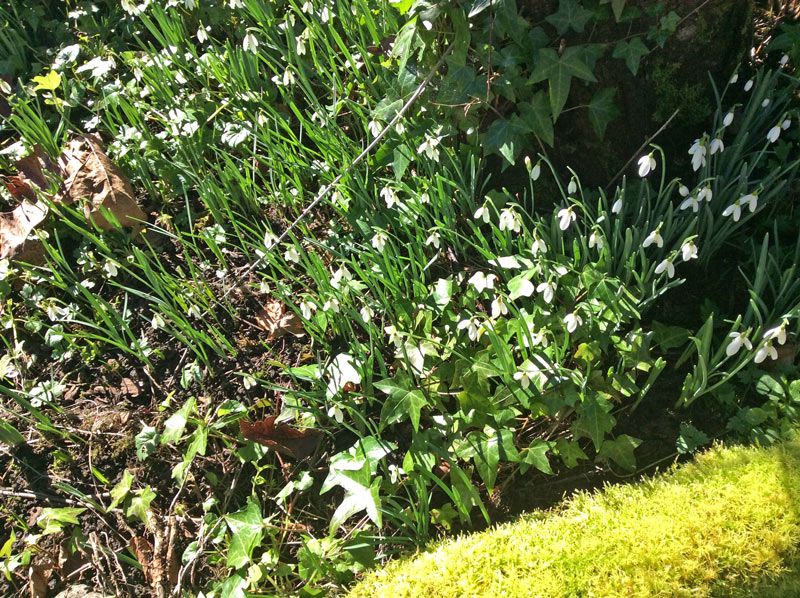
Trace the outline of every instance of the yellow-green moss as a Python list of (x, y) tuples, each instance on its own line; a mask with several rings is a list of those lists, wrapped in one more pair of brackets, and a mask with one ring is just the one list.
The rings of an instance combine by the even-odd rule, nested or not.
[(486, 532), (447, 541), (422, 554), (372, 573), (351, 591), (350, 598), (402, 597), (517, 597), (522, 598), (607, 597), (795, 596), (800, 578), (800, 441), (767, 448), (716, 448), (665, 475), (629, 486), (607, 487), (597, 495), (580, 494), (555, 513), (527, 517)]

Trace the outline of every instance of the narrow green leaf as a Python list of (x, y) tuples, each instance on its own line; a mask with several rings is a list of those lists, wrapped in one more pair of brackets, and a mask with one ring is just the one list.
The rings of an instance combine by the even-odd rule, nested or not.
[(16, 446), (25, 442), (25, 439), (17, 429), (9, 423), (3, 420), (0, 420), (0, 442), (1, 442), (10, 446)]

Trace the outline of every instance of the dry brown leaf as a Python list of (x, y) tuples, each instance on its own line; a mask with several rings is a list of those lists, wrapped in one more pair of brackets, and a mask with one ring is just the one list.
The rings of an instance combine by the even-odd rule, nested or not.
[(296, 337), (303, 336), (305, 333), (302, 327), (302, 322), (293, 311), (287, 310), (285, 305), (279, 301), (270, 298), (264, 305), (255, 317), (258, 326), (267, 331), (268, 335), (266, 340), (271, 341), (276, 339), (288, 333)]
[(108, 211), (123, 227), (132, 227), (138, 231), (141, 227), (141, 221), (146, 221), (146, 215), (138, 206), (131, 183), (120, 167), (110, 160), (104, 151), (98, 138), (89, 135), (71, 140), (59, 160), (59, 164), (64, 174), (64, 185), (57, 199), (67, 204), (81, 200), (85, 200), (84, 211), (86, 218), (92, 220), (102, 229), (109, 230), (114, 227), (102, 214), (101, 208)]
[(29, 181), (43, 191), (47, 191), (50, 186), (49, 182), (45, 173), (48, 172), (54, 175), (60, 180), (64, 175), (58, 165), (53, 162), (40, 145), (35, 145), (32, 153), (17, 161), (15, 165), (20, 174), (19, 178), (25, 185)]
[(40, 223), (48, 213), (48, 209), (43, 201), (31, 202), (25, 199), (13, 211), (0, 214), (0, 258), (9, 258), (18, 254), (32, 229)]
[(174, 517), (169, 517), (165, 528), (160, 518), (155, 521), (154, 545), (141, 535), (131, 539), (129, 545), (141, 565), (146, 580), (153, 589), (157, 597), (166, 596), (177, 583), (179, 568), (175, 544), (176, 528), (176, 521)]
[(45, 598), (48, 590), (48, 582), (53, 572), (53, 563), (48, 560), (40, 564), (34, 564), (29, 567), (29, 589), (31, 598)]

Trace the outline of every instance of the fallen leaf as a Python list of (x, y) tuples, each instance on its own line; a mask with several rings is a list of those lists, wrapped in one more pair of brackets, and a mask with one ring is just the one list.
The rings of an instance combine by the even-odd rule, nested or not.
[(102, 230), (109, 230), (114, 227), (103, 214), (102, 210), (108, 211), (123, 227), (133, 227), (137, 232), (147, 219), (146, 215), (138, 206), (131, 183), (120, 167), (110, 160), (103, 150), (100, 139), (88, 135), (71, 140), (59, 160), (59, 165), (64, 175), (64, 182), (61, 193), (56, 199), (66, 204), (84, 200), (84, 213), (87, 218), (94, 221)]
[(36, 186), (42, 191), (46, 191), (50, 189), (50, 184), (45, 173), (49, 172), (57, 178), (62, 179), (64, 174), (57, 164), (53, 162), (40, 145), (35, 145), (32, 153), (18, 160), (15, 165), (20, 174), (17, 178), (29, 188), (28, 181)]
[(48, 582), (53, 572), (53, 564), (47, 559), (44, 563), (31, 565), (29, 568), (29, 589), (31, 598), (45, 598), (48, 590)]
[(177, 555), (175, 548), (176, 522), (174, 517), (169, 517), (165, 527), (161, 519), (155, 521), (154, 545), (142, 536), (133, 537), (128, 544), (141, 565), (146, 580), (153, 589), (156, 596), (167, 596), (169, 592), (177, 583), (179, 569)]
[(276, 416), (269, 416), (262, 420), (251, 423), (243, 419), (239, 420), (240, 429), (244, 438), (264, 445), (284, 455), (301, 460), (313, 454), (317, 449), (323, 435), (322, 431), (312, 428), (298, 428), (282, 423), (276, 423)]
[(49, 211), (43, 201), (31, 202), (25, 199), (13, 211), (0, 214), (0, 258), (9, 258), (17, 255), (20, 251), (32, 229), (44, 219)]
[(293, 311), (287, 310), (285, 305), (279, 301), (270, 298), (264, 305), (255, 317), (258, 326), (267, 331), (268, 335), (266, 340), (271, 341), (281, 337), (287, 333), (297, 337), (305, 335), (305, 333), (302, 327), (302, 322)]

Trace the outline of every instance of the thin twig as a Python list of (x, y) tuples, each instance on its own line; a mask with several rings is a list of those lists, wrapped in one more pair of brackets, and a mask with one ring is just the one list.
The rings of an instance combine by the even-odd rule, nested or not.
[[(280, 244), (288, 235), (335, 187), (355, 166), (361, 162), (382, 139), (386, 134), (400, 119), (427, 87), (437, 72), (443, 65), (446, 58), (454, 48), (455, 43), (451, 44), (442, 55), (439, 60), (394, 117), (350, 164), (330, 183), (321, 189), (315, 198), (272, 244), (265, 253), (253, 262), (240, 276), (239, 280), (246, 279), (252, 271), (263, 262), (267, 254)], [(221, 299), (225, 299), (235, 287), (233, 286), (223, 293)]]
[(619, 178), (633, 161), (659, 134), (665, 130), (672, 120), (676, 117), (680, 110), (678, 107), (657, 131), (646, 140), (634, 153), (631, 157), (612, 179), (605, 188), (607, 192)]

